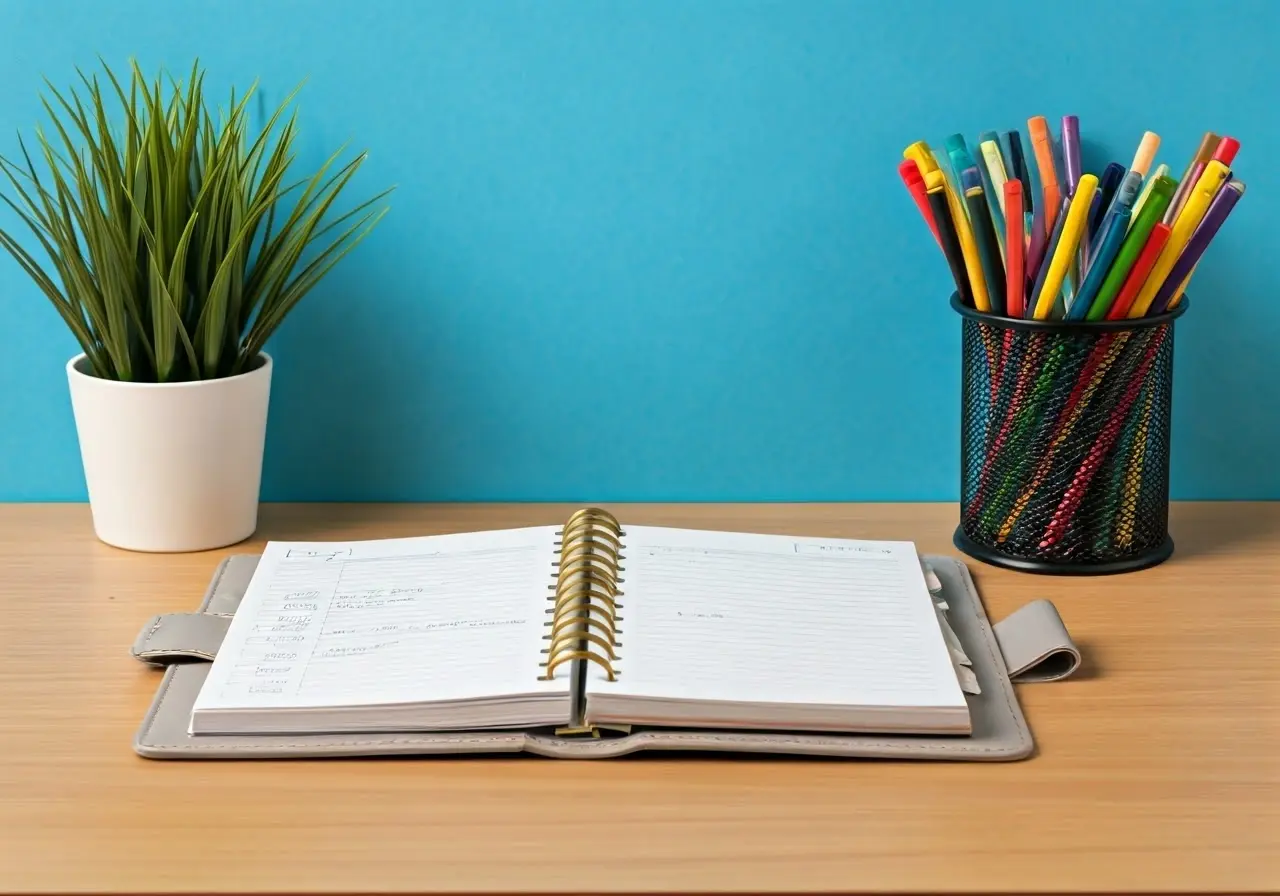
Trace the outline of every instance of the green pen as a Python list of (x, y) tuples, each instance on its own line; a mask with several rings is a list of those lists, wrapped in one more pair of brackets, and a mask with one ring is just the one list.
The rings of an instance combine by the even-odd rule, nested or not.
[(1093, 300), (1086, 317), (1086, 321), (1100, 321), (1105, 318), (1131, 267), (1141, 253), (1153, 228), (1162, 218), (1177, 187), (1177, 182), (1165, 174), (1154, 178), (1150, 191), (1133, 225), (1129, 230), (1106, 277)]

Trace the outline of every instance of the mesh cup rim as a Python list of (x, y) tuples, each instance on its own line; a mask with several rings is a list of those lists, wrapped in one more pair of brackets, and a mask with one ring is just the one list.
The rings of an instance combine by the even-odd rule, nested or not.
[(1111, 332), (1138, 331), (1163, 326), (1171, 323), (1187, 311), (1190, 305), (1190, 297), (1185, 295), (1175, 307), (1156, 316), (1116, 321), (1050, 321), (1019, 319), (982, 311), (966, 306), (962, 303), (958, 292), (953, 292), (950, 301), (952, 309), (964, 318), (1003, 329), (1064, 334), (1093, 334)]

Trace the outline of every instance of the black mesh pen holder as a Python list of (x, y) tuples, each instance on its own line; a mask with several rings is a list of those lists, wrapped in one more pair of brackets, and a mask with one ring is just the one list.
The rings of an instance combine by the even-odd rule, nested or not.
[(1189, 308), (1187, 298), (1163, 315), (1133, 320), (1086, 322), (1020, 320), (978, 312), (952, 297), (952, 307), (962, 318), (961, 473), (960, 522), (953, 539), (957, 548), (973, 558), (998, 566), (1036, 573), (1095, 575), (1134, 571), (1164, 562), (1174, 551), (1168, 530), (1170, 430), (1173, 373), (1174, 321)]

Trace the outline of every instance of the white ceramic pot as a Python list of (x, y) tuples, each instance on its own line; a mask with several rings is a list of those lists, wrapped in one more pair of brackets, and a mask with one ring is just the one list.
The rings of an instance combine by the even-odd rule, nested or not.
[(257, 367), (242, 375), (212, 380), (166, 384), (126, 383), (89, 376), (84, 354), (72, 359), (67, 365), (70, 393), (95, 533), (106, 544), (135, 551), (180, 552), (208, 550), (233, 544), (251, 536), (256, 529), (272, 367), (271, 358), (264, 352)]

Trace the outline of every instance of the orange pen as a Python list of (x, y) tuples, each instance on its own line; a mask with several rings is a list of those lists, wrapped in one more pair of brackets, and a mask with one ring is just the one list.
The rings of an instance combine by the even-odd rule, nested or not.
[(1023, 319), (1025, 310), (1025, 233), (1023, 187), (1018, 179), (1005, 180), (1003, 188), (1006, 233), (1005, 237), (1006, 253), (1006, 315), (1016, 319)]
[(1042, 189), (1042, 197), (1045, 213), (1045, 232), (1052, 232), (1061, 203), (1061, 194), (1054, 159), (1053, 144), (1047, 120), (1044, 116), (1034, 116), (1028, 120), (1028, 126)]
[(1141, 289), (1171, 234), (1171, 226), (1161, 221), (1154, 226), (1142, 250), (1128, 274), (1122, 286), (1106, 316), (1106, 320), (1122, 320), (1127, 317), (1129, 310)]
[(933, 234), (936, 241), (941, 248), (942, 243), (936, 222), (933, 217), (923, 176), (916, 161), (912, 159), (906, 159), (898, 164), (899, 174)]

